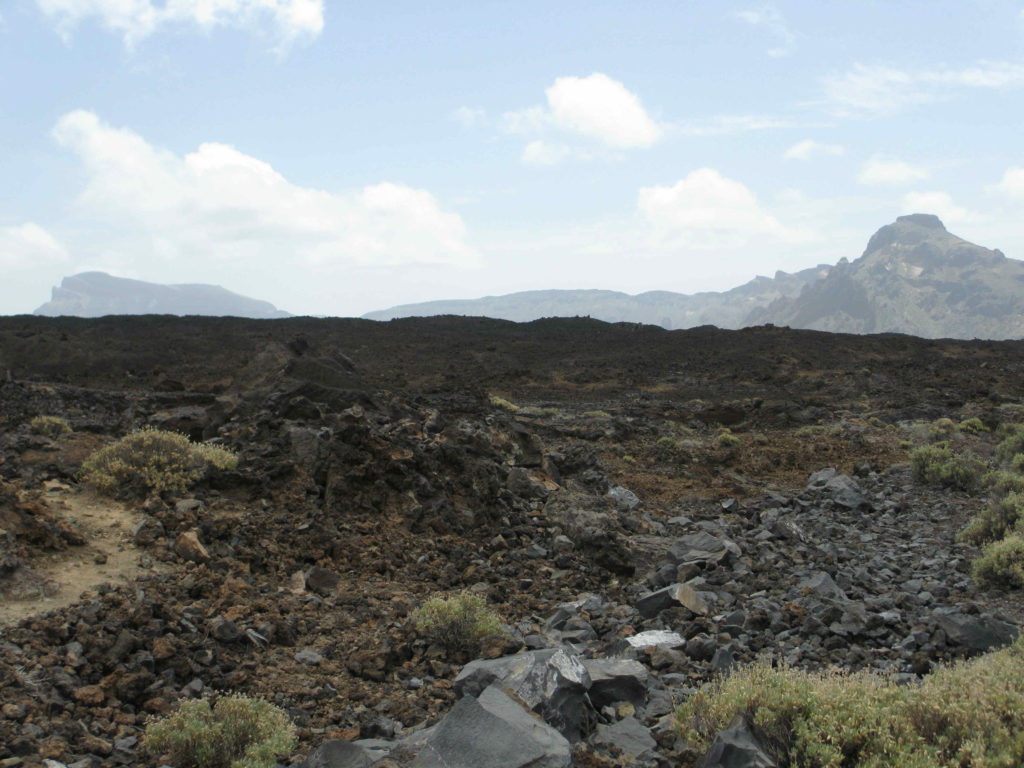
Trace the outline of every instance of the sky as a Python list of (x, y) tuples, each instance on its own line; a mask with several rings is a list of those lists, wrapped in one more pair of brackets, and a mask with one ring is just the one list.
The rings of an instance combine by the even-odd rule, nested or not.
[(907, 213), (934, 213), (958, 236), (1024, 260), (1024, 0), (901, 0), (730, 2), (721, 0), (358, 2), (327, 0), (0, 0), (0, 315), (32, 312), (65, 276), (91, 270), (160, 283), (213, 283), (297, 314), (351, 316), (404, 303), (498, 295), (524, 290), (598, 288), (629, 292), (727, 290), (758, 276), (859, 257), (873, 231)]

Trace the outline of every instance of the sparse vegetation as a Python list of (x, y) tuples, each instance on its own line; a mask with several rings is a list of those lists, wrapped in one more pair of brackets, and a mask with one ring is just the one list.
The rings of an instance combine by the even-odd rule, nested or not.
[(910, 457), (914, 478), (923, 483), (971, 491), (978, 487), (984, 468), (980, 461), (967, 454), (954, 454), (947, 442), (919, 447), (912, 452)]
[(611, 415), (607, 412), (603, 410), (589, 410), (582, 413), (583, 417), (588, 418), (602, 419), (606, 419), (611, 418)]
[(1014, 531), (1003, 538), (989, 543), (984, 548), (983, 553), (972, 565), (972, 574), (976, 581), (982, 585), (1017, 589), (1024, 588), (1024, 539), (1020, 531)]
[(49, 415), (42, 415), (34, 417), (30, 422), (30, 427), (33, 432), (47, 437), (54, 438), (72, 431), (70, 426), (65, 418)]
[(988, 427), (982, 422), (980, 418), (974, 417), (960, 421), (958, 426), (961, 432), (965, 432), (969, 434), (976, 435), (989, 431)]
[(740, 445), (741, 440), (729, 430), (723, 427), (715, 437), (715, 441), (718, 446), (724, 448), (730, 448)]
[(915, 686), (898, 686), (894, 679), (866, 673), (855, 675), (837, 671), (818, 673), (789, 669), (773, 669), (765, 664), (750, 665), (698, 692), (677, 710), (676, 717), (683, 737), (701, 751), (706, 750), (714, 736), (738, 714), (748, 712), (755, 724), (763, 729), (779, 757), (779, 764), (808, 768), (860, 768), (890, 766), (905, 768), (983, 768), (1021, 765), (1024, 760), (1024, 640), (1012, 646), (971, 661), (941, 668)]
[(518, 413), (520, 410), (519, 406), (518, 406), (506, 399), (496, 395), (489, 395), (489, 401), (492, 406), (514, 413)]
[(1017, 491), (1010, 491), (1004, 495), (1000, 495), (992, 499), (988, 507), (975, 515), (969, 524), (960, 534), (961, 539), (970, 543), (979, 544), (996, 541), (1015, 529), (1024, 517), (1024, 493)]
[(239, 695), (218, 698), (212, 710), (207, 700), (182, 701), (178, 711), (169, 716), (151, 722), (145, 732), (146, 749), (153, 757), (168, 754), (176, 768), (268, 768), (276, 763), (278, 756), (289, 754), (296, 742), (296, 731), (283, 710), (261, 699), (252, 699)]
[(209, 467), (232, 469), (238, 465), (237, 454), (218, 446), (192, 443), (183, 434), (150, 428), (143, 428), (90, 455), (82, 465), (81, 479), (102, 493), (129, 497), (145, 495), (149, 493), (183, 492), (202, 477)]
[(484, 598), (472, 592), (464, 591), (448, 596), (433, 596), (414, 611), (411, 618), (414, 628), (430, 642), (438, 645), (451, 655), (466, 654), (473, 655), (479, 652), (481, 638), (500, 632), (501, 626), (498, 616), (488, 607)]

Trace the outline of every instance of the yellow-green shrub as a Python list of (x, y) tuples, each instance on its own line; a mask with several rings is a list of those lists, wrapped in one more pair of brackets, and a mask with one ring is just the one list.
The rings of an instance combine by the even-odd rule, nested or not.
[(982, 555), (972, 563), (972, 573), (976, 582), (982, 585), (1017, 589), (1024, 588), (1024, 540), (1020, 532), (1013, 532), (998, 540), (992, 541), (984, 547)]
[(954, 454), (947, 444), (939, 444), (923, 446), (914, 450), (910, 456), (913, 475), (920, 482), (971, 491), (977, 487), (984, 466), (976, 459), (970, 456)]
[(296, 744), (296, 731), (284, 711), (264, 700), (235, 695), (220, 698), (212, 709), (206, 700), (183, 701), (177, 712), (152, 722), (146, 728), (144, 740), (147, 751), (154, 757), (167, 753), (177, 768), (268, 768), (274, 765), (278, 756), (288, 754)]
[(987, 508), (974, 515), (968, 525), (960, 534), (960, 539), (976, 545), (997, 540), (1013, 530), (1020, 520), (1024, 519), (1024, 492), (1011, 491), (1003, 495), (994, 497)]
[(974, 417), (961, 421), (958, 426), (961, 431), (976, 435), (984, 432), (988, 432), (989, 428), (977, 417)]
[(995, 454), (998, 461), (1005, 463), (1010, 463), (1017, 454), (1024, 454), (1024, 425), (1015, 425), (1006, 429), (1006, 434), (996, 448)]
[(30, 428), (34, 433), (54, 438), (72, 431), (70, 426), (64, 418), (56, 416), (46, 415), (41, 415), (33, 418), (30, 422)]
[(879, 768), (884, 765), (905, 768), (1005, 768), (1024, 764), (1024, 640), (1013, 646), (974, 660), (939, 669), (916, 686), (900, 686), (891, 678), (867, 673), (854, 675), (833, 671), (821, 673), (771, 668), (764, 663), (746, 667), (696, 693), (676, 711), (676, 720), (684, 739), (705, 752), (713, 739), (738, 713), (749, 713), (754, 723), (764, 730), (781, 764), (809, 768)]
[(233, 452), (217, 446), (191, 443), (185, 435), (152, 428), (142, 428), (91, 454), (82, 465), (80, 477), (102, 493), (129, 496), (144, 495), (148, 493), (183, 492), (202, 477), (209, 467), (232, 469), (237, 466), (238, 458)]
[(474, 655), (479, 651), (481, 638), (501, 631), (499, 617), (488, 607), (483, 597), (467, 590), (448, 596), (435, 596), (429, 599), (412, 613), (412, 625), (430, 642), (438, 645), (450, 654), (465, 654)]
[(489, 401), (492, 406), (506, 410), (512, 413), (517, 413), (521, 409), (517, 405), (506, 399), (496, 395), (489, 395)]

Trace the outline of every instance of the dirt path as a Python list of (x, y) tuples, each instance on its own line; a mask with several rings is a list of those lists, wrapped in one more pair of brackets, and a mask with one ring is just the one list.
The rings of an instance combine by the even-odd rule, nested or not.
[(28, 561), (33, 579), (41, 582), (43, 595), (20, 600), (7, 598), (0, 602), (0, 626), (11, 624), (28, 617), (72, 604), (80, 599), (83, 593), (103, 583), (118, 584), (129, 582), (142, 573), (165, 569), (163, 564), (154, 562), (134, 545), (131, 533), (141, 515), (126, 508), (123, 504), (55, 482), (47, 485), (45, 500), (55, 515), (67, 518), (82, 532), (86, 540), (85, 545), (70, 547), (62, 552), (41, 553)]

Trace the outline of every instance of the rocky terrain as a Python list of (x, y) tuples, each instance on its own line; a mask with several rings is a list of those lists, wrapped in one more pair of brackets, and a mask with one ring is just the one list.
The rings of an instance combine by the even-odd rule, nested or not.
[[(977, 419), (990, 428), (1024, 419), (1024, 342), (932, 341), (897, 335), (855, 336), (776, 328), (679, 330), (578, 319), (526, 323), (453, 317), (397, 321), (138, 317), (93, 319), (0, 318), (0, 766), (159, 765), (140, 742), (148, 717), (170, 711), (178, 700), (236, 692), (265, 697), (286, 710), (299, 730), (298, 747), (282, 763), (315, 766), (690, 766), (701, 758), (672, 725), (672, 708), (719, 674), (760, 659), (799, 667), (886, 670), (909, 683), (945, 661), (976, 655), (1016, 638), (1024, 609), (1019, 593), (979, 590), (969, 575), (975, 550), (956, 536), (985, 498), (919, 485), (911, 476), (906, 457), (936, 419)], [(191, 492), (125, 504), (97, 497), (77, 481), (83, 459), (96, 448), (144, 424), (170, 429), (238, 451), (238, 469), (211, 471)], [(429, 644), (412, 628), (411, 613), (430, 595), (458, 590), (479, 593), (501, 617), (504, 632), (487, 638), (476, 660)], [(34, 433), (30, 421), (43, 414), (66, 418), (73, 431), (53, 438)], [(988, 433), (964, 434), (979, 457), (993, 450)]]
[(448, 314), (485, 316), (525, 322), (544, 317), (588, 316), (611, 322), (641, 322), (671, 329), (710, 325), (732, 329), (766, 324), (843, 333), (904, 333), (927, 338), (1015, 339), (1024, 336), (1024, 262), (968, 242), (948, 232), (938, 217), (924, 213), (902, 216), (872, 235), (862, 256), (852, 262), (844, 258), (836, 265), (821, 265), (792, 274), (777, 272), (773, 278), (760, 277), (727, 292), (691, 294), (655, 291), (634, 296), (612, 291), (531, 291), (473, 300), (429, 302), (395, 307), (365, 315), (369, 319), (385, 320), (400, 317)]
[(198, 284), (165, 285), (117, 277), (101, 272), (85, 272), (64, 278), (59, 286), (53, 287), (51, 299), (35, 310), (35, 315), (52, 316), (99, 317), (109, 315), (169, 314), (174, 315), (230, 316), (250, 318), (281, 318), (290, 316), (268, 302), (250, 298), (233, 293), (219, 286)]

